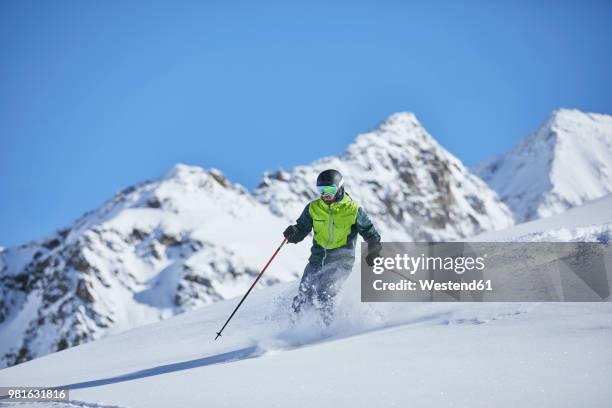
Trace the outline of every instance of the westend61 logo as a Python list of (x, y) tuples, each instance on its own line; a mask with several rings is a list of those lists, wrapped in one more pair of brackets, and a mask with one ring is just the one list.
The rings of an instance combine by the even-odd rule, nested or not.
[(476, 257), (447, 257), (443, 258), (439, 256), (435, 257), (423, 255), (416, 257), (406, 254), (397, 254), (393, 257), (380, 257), (375, 259), (372, 269), (374, 274), (381, 274), (386, 270), (404, 271), (412, 275), (421, 270), (437, 270), (452, 271), (458, 274), (462, 274), (467, 271), (471, 271), (476, 270), (480, 271), (484, 270), (486, 254)]
[(372, 266), (366, 263), (367, 243), (362, 243), (361, 280), (361, 298), (363, 302), (398, 301), (500, 301), (506, 302), (545, 301), (610, 301), (612, 277), (612, 245), (605, 243), (551, 243), (543, 242), (521, 243), (473, 243), (469, 242), (421, 243), (390, 242), (382, 244), (381, 256), (375, 259)]

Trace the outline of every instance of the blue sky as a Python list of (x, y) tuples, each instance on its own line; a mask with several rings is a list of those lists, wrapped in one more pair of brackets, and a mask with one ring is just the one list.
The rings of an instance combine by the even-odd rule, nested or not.
[(434, 137), (469, 166), (504, 151), (525, 136), (559, 106), (612, 114), (612, 2), (572, 1), (319, 2), (174, 2), (64, 1), (58, 2), (2, 1), (0, 11), (0, 246), (21, 244), (65, 226), (89, 209), (95, 208), (120, 188), (161, 175), (177, 161), (221, 169), (233, 180), (253, 189), (264, 170), (307, 163), (319, 157), (341, 153), (357, 134), (370, 129), (394, 111), (413, 111)]

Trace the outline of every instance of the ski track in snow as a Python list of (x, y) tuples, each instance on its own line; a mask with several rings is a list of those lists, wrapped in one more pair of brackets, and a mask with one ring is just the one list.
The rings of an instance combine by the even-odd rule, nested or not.
[[(328, 342), (337, 341), (350, 337), (402, 327), (426, 324), (441, 325), (458, 325), (462, 324), (473, 325), (485, 324), (507, 318), (515, 317), (527, 313), (539, 304), (517, 304), (509, 310), (493, 314), (487, 317), (473, 317), (467, 316), (462, 318), (461, 311), (455, 306), (443, 311), (434, 311), (406, 320), (401, 320), (389, 323), (385, 322), (386, 316), (378, 313), (374, 307), (366, 306), (380, 319), (380, 323), (367, 328), (361, 327), (350, 327), (336, 319), (329, 327), (325, 327), (316, 312), (307, 313), (299, 323), (286, 325), (269, 337), (251, 338), (251, 345), (234, 350), (191, 360), (153, 367), (117, 376), (94, 380), (62, 385), (57, 387), (74, 390), (101, 386), (201, 367), (222, 364), (234, 363), (242, 360), (263, 357), (276, 354), (280, 352), (288, 352)], [(269, 320), (271, 316), (279, 317), (280, 313), (276, 312), (266, 316), (264, 320)], [(283, 300), (277, 299), (281, 305), (292, 298), (288, 297)], [(285, 312), (285, 324), (289, 317)]]

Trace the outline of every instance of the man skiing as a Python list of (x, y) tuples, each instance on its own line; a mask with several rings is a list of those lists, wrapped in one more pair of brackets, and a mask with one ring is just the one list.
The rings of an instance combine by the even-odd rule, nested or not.
[(307, 205), (295, 224), (286, 228), (284, 235), (289, 243), (299, 243), (313, 230), (314, 234), (310, 256), (299, 285), (298, 293), (293, 300), (293, 310), (297, 315), (306, 307), (314, 307), (320, 311), (326, 325), (331, 322), (333, 310), (333, 299), (342, 284), (351, 272), (355, 259), (355, 245), (358, 232), (368, 244), (368, 254), (365, 261), (371, 266), (381, 252), (380, 236), (365, 211), (345, 192), (342, 174), (333, 168), (320, 173), (316, 182), (320, 197)]

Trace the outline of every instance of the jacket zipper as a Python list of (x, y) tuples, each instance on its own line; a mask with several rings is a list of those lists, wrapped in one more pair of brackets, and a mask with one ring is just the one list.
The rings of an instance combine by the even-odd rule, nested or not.
[(326, 243), (326, 247), (327, 246), (333, 242), (334, 229), (333, 226), (332, 210), (332, 206), (330, 204), (328, 214), (329, 212), (328, 231), (328, 239)]

